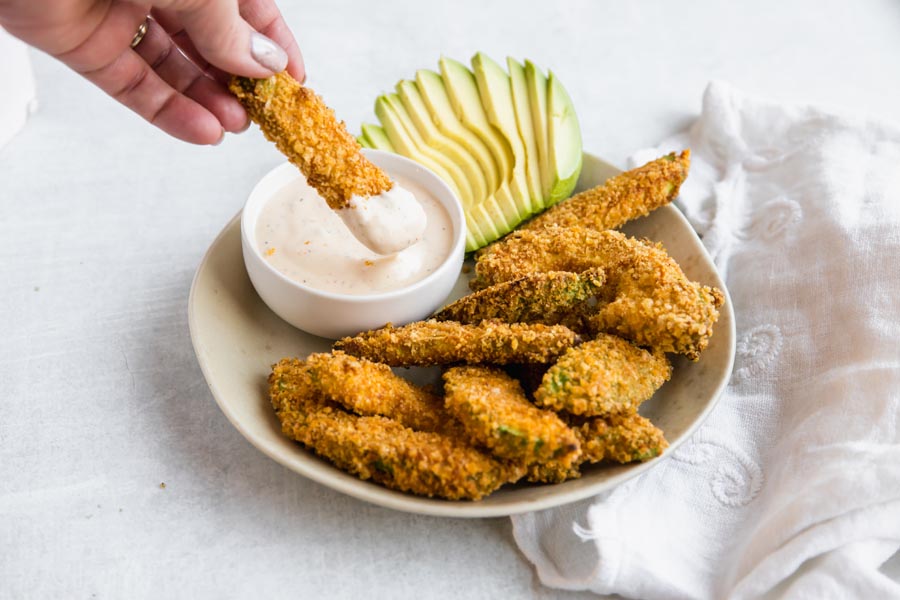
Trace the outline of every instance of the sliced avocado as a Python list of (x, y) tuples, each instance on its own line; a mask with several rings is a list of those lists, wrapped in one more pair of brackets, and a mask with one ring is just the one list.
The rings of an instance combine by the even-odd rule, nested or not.
[(471, 187), (473, 203), (481, 202), (489, 193), (485, 176), (479, 164), (469, 151), (459, 143), (440, 132), (432, 120), (431, 116), (415, 82), (407, 80), (401, 80), (396, 86), (397, 92), (408, 115), (426, 144), (446, 156), (459, 166)]
[(359, 144), (364, 148), (375, 148), (368, 141), (365, 136), (361, 134), (361, 135), (357, 136), (356, 139)]
[[(375, 103), (375, 112), (396, 151), (406, 157), (421, 163), (439, 175), (450, 187), (463, 204), (471, 200), (471, 196), (465, 194), (459, 185), (458, 180), (465, 178), (456, 166), (448, 167), (446, 157), (442, 157), (422, 143), (418, 136), (412, 133), (403, 118), (397, 114), (395, 103), (390, 101), (389, 94), (379, 96)], [(453, 167), (458, 173), (453, 173)]]
[[(509, 184), (505, 181), (495, 190), (493, 195), (488, 197), (482, 204), (489, 205), (486, 210), (491, 214), (501, 214), (502, 218), (496, 216), (493, 225), (497, 233), (497, 237), (487, 237), (486, 242), (492, 242), (498, 238), (512, 231), (515, 226), (522, 222), (522, 214), (509, 188)], [(481, 223), (483, 231), (487, 228)]]
[(395, 152), (420, 163), (434, 172), (446, 182), (458, 197), (462, 196), (453, 178), (441, 164), (419, 151), (402, 124), (393, 112), (384, 96), (380, 96), (375, 102), (375, 111), (386, 133)]
[(370, 148), (377, 149), (397, 153), (390, 141), (385, 131), (382, 127), (377, 125), (364, 123), (361, 128), (362, 135), (369, 144)]
[(579, 123), (570, 97), (558, 79), (551, 71), (548, 80), (548, 147), (551, 167), (557, 181), (550, 193), (550, 205), (570, 196), (576, 185), (582, 166), (582, 141)]
[(512, 172), (514, 160), (510, 146), (503, 137), (489, 122), (483, 106), (474, 74), (465, 65), (454, 60), (442, 57), (439, 62), (441, 72), (447, 93), (457, 117), (489, 147), (498, 165), (502, 181), (507, 180)]
[(471, 59), (478, 91), (489, 121), (504, 137), (512, 150), (513, 158), (513, 167), (512, 174), (508, 181), (514, 198), (522, 211), (521, 215), (523, 219), (539, 210), (539, 205), (532, 201), (533, 196), (528, 186), (524, 145), (518, 133), (509, 77), (498, 64), (482, 53), (478, 53)]
[(428, 145), (419, 132), (405, 108), (398, 94), (386, 94), (385, 97), (391, 109), (401, 121), (414, 144), (422, 153), (426, 154), (443, 166), (453, 179), (461, 193), (460, 198), (464, 208), (479, 200), (473, 194), (472, 187), (465, 172), (453, 158), (442, 152)]
[(442, 132), (469, 150), (481, 167), (487, 180), (487, 189), (490, 194), (498, 187), (503, 179), (499, 170), (498, 164), (487, 145), (474, 133), (465, 126), (457, 117), (440, 75), (432, 71), (423, 69), (416, 72), (416, 83), (433, 121)]
[(531, 114), (530, 103), (527, 90), (525, 71), (523, 66), (511, 57), (507, 57), (511, 94), (518, 131), (523, 143), (525, 154), (525, 164), (529, 190), (535, 203), (539, 209), (544, 207), (544, 196), (535, 131)]
[(548, 144), (547, 80), (542, 71), (531, 61), (525, 59), (525, 67), (526, 83), (538, 152), (538, 157), (541, 173), (542, 189), (546, 204), (550, 204), (551, 192), (556, 181), (550, 164)]
[(510, 231), (521, 222), (521, 218), (509, 190), (508, 184), (504, 182), (494, 193), (482, 202), (471, 207), (467, 211), (467, 221), (484, 237), (484, 243), (478, 246), (467, 246), (466, 251), (473, 251), (484, 245), (501, 237)]

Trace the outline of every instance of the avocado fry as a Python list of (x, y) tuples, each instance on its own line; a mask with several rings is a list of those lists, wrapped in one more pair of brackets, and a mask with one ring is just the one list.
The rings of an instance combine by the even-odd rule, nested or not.
[(475, 276), (470, 282), (470, 288), (476, 291), (501, 283), (540, 273), (559, 271), (579, 273), (594, 268), (604, 268), (608, 283), (620, 266), (635, 252), (634, 247), (643, 243), (613, 231), (599, 231), (587, 228), (574, 226), (540, 228), (514, 231), (501, 240), (476, 252)]
[(577, 194), (559, 203), (525, 224), (523, 229), (532, 229), (550, 226), (570, 226), (577, 225), (599, 230), (616, 229), (629, 221), (648, 214), (652, 211), (672, 201), (677, 195), (681, 185), (687, 177), (690, 165), (690, 150), (685, 150), (678, 155), (671, 153), (635, 169), (621, 173), (600, 185)]
[(328, 400), (340, 405), (345, 409), (363, 416), (382, 416), (393, 419), (405, 426), (418, 431), (449, 433), (455, 423), (446, 411), (441, 398), (397, 375), (386, 365), (350, 356), (337, 350), (333, 353), (318, 353), (310, 355), (306, 360), (309, 372), (317, 390)]
[(644, 462), (660, 455), (669, 446), (663, 432), (647, 419), (636, 413), (623, 414), (589, 418), (585, 419), (569, 418), (567, 420), (578, 438), (582, 452), (577, 461), (569, 466), (554, 460), (546, 463), (529, 465), (526, 479), (531, 482), (540, 483), (556, 483), (581, 477), (583, 464)]
[(520, 323), (509, 324), (494, 320), (484, 321), (476, 325), (468, 325), (450, 321), (426, 320), (399, 327), (388, 325), (383, 328), (344, 338), (336, 342), (334, 348), (352, 355), (393, 366), (429, 366), (459, 363), (475, 364), (486, 363), (501, 365), (513, 363), (548, 363), (581, 341), (578, 335), (564, 326)]
[(581, 273), (559, 272), (537, 273), (489, 287), (463, 297), (436, 313), (433, 318), (442, 321), (454, 321), (471, 324), (490, 319), (498, 319), (504, 322), (542, 323), (548, 325), (558, 324), (571, 314), (574, 307), (596, 296), (605, 281), (603, 268), (594, 268)]
[(542, 407), (575, 415), (604, 416), (634, 412), (642, 402), (650, 398), (661, 385), (670, 378), (672, 369), (670, 363), (662, 352), (651, 353), (615, 336), (601, 333), (596, 339), (570, 349), (548, 370), (535, 394), (535, 403)]
[(499, 369), (485, 366), (461, 366), (448, 369), (444, 374), (446, 409), (461, 423), (466, 434), (474, 444), (486, 446), (496, 457), (532, 464), (554, 460), (563, 465), (570, 465), (579, 456), (579, 445), (574, 433), (555, 413), (537, 408), (527, 400), (519, 383)]
[(648, 419), (634, 412), (586, 419), (583, 423), (577, 426), (573, 423), (573, 427), (581, 443), (583, 450), (582, 459), (583, 463), (618, 463), (643, 462), (661, 455), (668, 445), (663, 432)]
[(721, 290), (688, 280), (678, 264), (659, 245), (631, 238), (613, 230), (599, 231), (583, 227), (552, 227), (514, 232), (499, 242), (479, 251), (475, 268), (476, 276), (469, 285), (476, 290), (531, 274), (552, 271), (580, 272), (590, 268), (601, 267), (605, 269), (607, 280), (596, 315), (590, 319), (589, 328), (595, 332), (611, 332), (641, 345), (667, 352), (680, 353), (695, 361), (708, 344), (724, 298)]
[(269, 377), (269, 395), (285, 435), (301, 443), (340, 468), (365, 480), (370, 479), (389, 488), (424, 496), (435, 496), (453, 500), (467, 499), (476, 500), (488, 495), (505, 483), (519, 479), (524, 471), (523, 466), (501, 462), (457, 438), (437, 433), (414, 431), (389, 418), (378, 416), (359, 416), (348, 413), (317, 395), (307, 364), (295, 359), (285, 359), (275, 365)]
[(609, 332), (655, 350), (683, 355), (696, 362), (708, 345), (713, 332), (713, 327), (719, 316), (719, 308), (724, 302), (724, 295), (719, 289), (687, 280), (679, 266), (660, 249), (653, 248), (616, 279), (614, 300), (599, 307), (596, 315), (588, 319), (587, 328), (593, 332)]
[(393, 184), (389, 177), (360, 153), (360, 143), (347, 131), (343, 122), (337, 120), (333, 112), (314, 91), (301, 85), (285, 71), (266, 79), (232, 78), (229, 88), (245, 108), (252, 120), (258, 124), (267, 139), (275, 143), (280, 151), (303, 172), (311, 186), (315, 188), (333, 210), (349, 207), (352, 196), (365, 198), (375, 196), (392, 188)]

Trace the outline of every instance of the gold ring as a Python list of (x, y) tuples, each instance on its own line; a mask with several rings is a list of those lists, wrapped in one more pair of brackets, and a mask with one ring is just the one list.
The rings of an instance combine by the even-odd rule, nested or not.
[(149, 17), (146, 17), (145, 19), (138, 28), (134, 35), (132, 40), (129, 46), (133, 49), (137, 47), (143, 39), (148, 31), (149, 27)]

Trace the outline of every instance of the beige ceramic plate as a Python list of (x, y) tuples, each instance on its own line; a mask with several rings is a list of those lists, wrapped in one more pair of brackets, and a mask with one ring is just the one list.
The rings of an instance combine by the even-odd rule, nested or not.
[[(241, 252), (239, 217), (234, 218), (211, 245), (196, 272), (189, 300), (189, 319), (192, 341), (201, 369), (219, 406), (234, 426), (257, 448), (286, 467), (317, 482), (360, 499), (394, 509), (430, 515), (460, 517), (489, 517), (515, 514), (570, 503), (610, 489), (665, 460), (706, 418), (726, 385), (732, 369), (735, 346), (734, 318), (728, 293), (700, 241), (682, 214), (670, 205), (624, 227), (625, 233), (662, 242), (690, 278), (719, 288), (726, 292), (726, 300), (709, 346), (697, 363), (675, 358), (673, 376), (640, 411), (664, 431), (671, 446), (662, 457), (642, 464), (587, 467), (582, 478), (555, 485), (510, 484), (479, 502), (428, 499), (393, 491), (344, 473), (280, 434), (280, 426), (266, 398), (266, 378), (273, 363), (286, 356), (300, 356), (330, 349), (330, 341), (297, 330), (274, 315), (255, 293), (245, 270)], [(620, 170), (586, 153), (578, 190), (599, 184)], [(461, 275), (450, 299), (466, 294), (467, 276)], [(416, 379), (433, 377), (433, 371), (421, 370)]]

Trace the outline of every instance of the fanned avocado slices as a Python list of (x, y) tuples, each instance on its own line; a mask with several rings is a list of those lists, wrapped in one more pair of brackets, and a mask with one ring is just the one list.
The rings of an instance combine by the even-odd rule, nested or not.
[(550, 72), (548, 77), (530, 61), (520, 62), (507, 57), (507, 70), (482, 52), (472, 57), (472, 67), (443, 56), (439, 61), (439, 73), (425, 69), (417, 71), (414, 80), (402, 80), (396, 84), (396, 93), (381, 95), (376, 102), (376, 113), (381, 125), (364, 124), (358, 140), (362, 146), (398, 153), (421, 163), (444, 179), (462, 201), (467, 223), (467, 251), (473, 251), (503, 236), (529, 217), (572, 194), (582, 167), (582, 139), (578, 119), (571, 99), (557, 76)]

